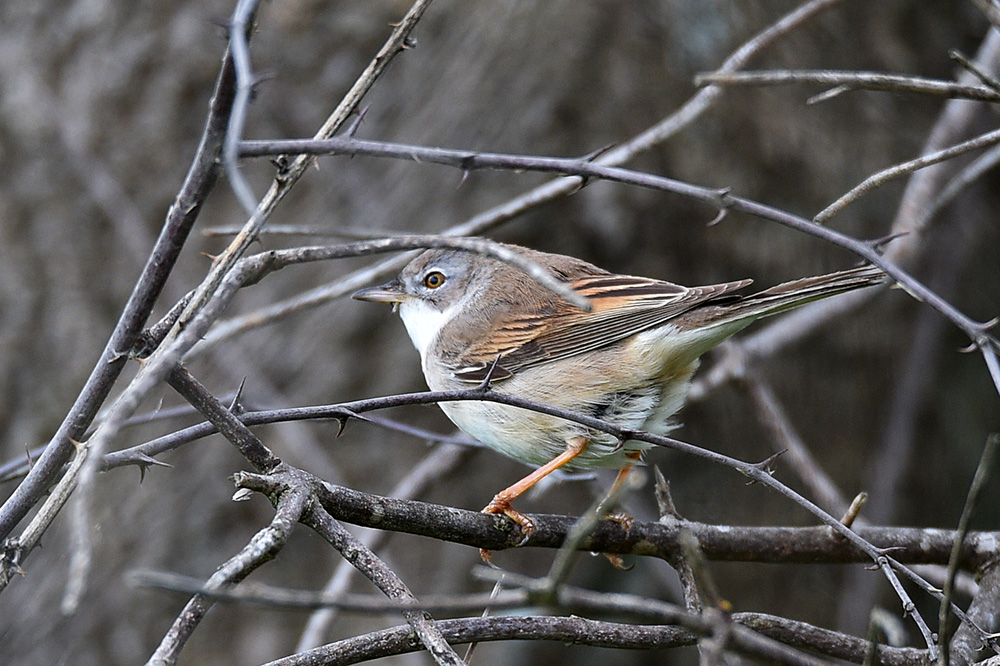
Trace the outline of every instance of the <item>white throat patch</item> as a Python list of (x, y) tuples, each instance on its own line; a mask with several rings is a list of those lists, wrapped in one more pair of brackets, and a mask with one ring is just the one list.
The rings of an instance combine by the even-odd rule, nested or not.
[(399, 305), (399, 312), (413, 344), (421, 355), (422, 361), (424, 361), (428, 350), (442, 328), (454, 317), (459, 304), (453, 304), (443, 311), (439, 311), (421, 299), (409, 298)]

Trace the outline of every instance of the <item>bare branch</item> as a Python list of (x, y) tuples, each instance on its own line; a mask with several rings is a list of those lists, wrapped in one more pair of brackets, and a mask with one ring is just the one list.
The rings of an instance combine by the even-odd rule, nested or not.
[[(680, 552), (679, 533), (682, 528), (694, 534), (706, 558), (715, 561), (749, 561), (765, 563), (847, 563), (870, 562), (871, 558), (826, 527), (749, 527), (719, 526), (689, 521), (670, 523), (634, 521), (626, 532), (618, 521), (604, 520), (578, 544), (579, 550), (656, 557), (668, 560)], [(327, 483), (317, 489), (319, 500), (335, 519), (362, 526), (429, 537), (478, 548), (497, 550), (509, 547), (521, 539), (496, 531), (494, 517), (479, 512), (409, 500), (383, 497)], [(916, 528), (857, 527), (856, 534), (880, 550), (891, 551), (898, 561), (910, 563), (942, 563), (948, 560), (955, 535), (953, 531)], [(528, 514), (537, 527), (524, 547), (559, 548), (577, 519), (571, 516)], [(973, 570), (990, 562), (998, 535), (994, 532), (972, 532), (964, 540), (962, 566)], [(267, 494), (281, 490), (287, 482), (280, 477), (241, 473), (236, 476), (237, 486)]]
[(818, 223), (824, 223), (866, 193), (892, 180), (914, 172), (919, 169), (948, 160), (974, 150), (995, 145), (1000, 142), (1000, 130), (996, 130), (945, 149), (897, 165), (874, 174), (835, 201), (815, 216), (814, 220)]
[(776, 70), (772, 71), (725, 73), (716, 72), (699, 74), (695, 79), (696, 85), (749, 86), (771, 86), (791, 84), (808, 83), (836, 86), (844, 91), (865, 90), (924, 94), (934, 96), (992, 102), (1000, 102), (1000, 93), (985, 86), (966, 85), (949, 81), (929, 79), (921, 77), (869, 72), (822, 70)]
[(159, 237), (128, 300), (104, 350), (73, 405), (26, 478), (15, 490), (0, 509), (0, 539), (7, 537), (18, 523), (40, 499), (73, 451), (73, 440), (79, 441), (89, 427), (125, 366), (128, 351), (133, 347), (204, 203), (214, 186), (219, 174), (218, 164), (230, 109), (233, 101), (234, 68), (228, 51), (223, 58), (222, 65), (210, 103), (209, 114), (194, 158), (179, 192), (168, 213)]
[[(302, 521), (312, 528), (332, 545), (350, 562), (392, 600), (417, 604), (416, 599), (397, 575), (369, 549), (321, 508), (313, 504)], [(430, 615), (420, 611), (404, 611), (403, 614), (413, 631), (437, 663), (443, 666), (465, 666), (465, 662), (453, 650)]]
[[(950, 623), (953, 591), (965, 534), (967, 534), (972, 516), (976, 509), (981, 491), (993, 470), (1000, 444), (1000, 435), (994, 434), (988, 438), (972, 481), (969, 488), (966, 501), (956, 529), (955, 540), (948, 564), (948, 572), (943, 591), (943, 597), (939, 610), (939, 630), (942, 645), (949, 645), (951, 630)], [(942, 656), (942, 666), (949, 666), (950, 651), (946, 649)], [(973, 654), (961, 654), (960, 659), (966, 663), (973, 661)]]
[[(406, 476), (402, 478), (390, 492), (390, 496), (402, 499), (412, 499), (424, 493), (428, 486), (432, 484), (467, 458), (468, 447), (444, 444), (433, 448)], [(304, 651), (322, 644), (326, 630), (336, 617), (335, 606), (325, 606), (310, 616), (309, 620), (296, 646), (296, 652)], [(350, 573), (356, 570), (345, 560), (340, 563), (322, 591), (323, 596), (332, 599), (340, 599), (345, 597), (345, 591), (350, 580)], [(361, 542), (368, 548), (374, 551), (386, 541), (391, 532), (378, 530), (367, 532), (360, 536)], [(422, 596), (421, 604), (427, 610), (434, 610), (426, 607), (427, 598)]]
[[(199, 348), (200, 353), (247, 329), (269, 324), (294, 312), (313, 308), (349, 293), (377, 279), (383, 278), (402, 267), (407, 259), (398, 257), (352, 273), (328, 285), (310, 290), (298, 296), (252, 313), (223, 322), (207, 335)], [(708, 86), (701, 89), (681, 107), (658, 123), (594, 160), (601, 165), (619, 165), (667, 140), (701, 116), (723, 92), (722, 87)], [(580, 187), (580, 180), (573, 178), (561, 178), (539, 186), (512, 200), (481, 213), (463, 223), (443, 231), (441, 235), (466, 236), (481, 234), (541, 205), (573, 193)], [(844, 0), (809, 0), (757, 34), (734, 51), (719, 68), (720, 72), (739, 70), (763, 50), (825, 10), (838, 4)]]
[(232, 411), (228, 409), (184, 368), (179, 366), (168, 375), (168, 383), (210, 421), (240, 452), (257, 470), (266, 473), (275, 469), (281, 462), (245, 424)]
[[(220, 567), (208, 580), (204, 586), (208, 589), (221, 589), (239, 582), (263, 564), (271, 560), (284, 545), (306, 508), (309, 496), (304, 488), (284, 493), (278, 498), (275, 516), (269, 526), (257, 532), (244, 549)], [(180, 613), (154, 653), (147, 662), (148, 666), (162, 666), (176, 663), (180, 652), (195, 629), (214, 602), (211, 598), (201, 595), (195, 595)]]
[[(977, 345), (998, 346), (993, 338), (982, 338), (983, 324), (965, 315), (897, 265), (888, 260), (872, 245), (770, 206), (731, 194), (728, 190), (702, 187), (663, 177), (616, 167), (608, 167), (582, 160), (505, 155), (397, 145), (348, 139), (338, 139), (329, 142), (293, 142), (300, 150), (308, 150), (361, 153), (363, 145), (367, 155), (411, 158), (416, 154), (420, 161), (437, 162), (466, 169), (491, 167), (524, 170), (553, 171), (609, 180), (682, 195), (714, 206), (722, 210), (737, 210), (806, 233), (846, 249), (882, 269), (907, 289), (909, 293), (940, 312), (968, 335)], [(293, 145), (292, 141), (282, 141), (276, 146), (269, 146), (269, 150), (287, 150)]]

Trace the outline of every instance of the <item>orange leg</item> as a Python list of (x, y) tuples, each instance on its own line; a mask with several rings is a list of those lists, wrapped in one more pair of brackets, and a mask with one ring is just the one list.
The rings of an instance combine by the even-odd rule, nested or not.
[[(609, 500), (619, 492), (621, 486), (626, 480), (641, 456), (639, 451), (626, 454), (628, 461), (620, 470), (611, 488), (603, 500), (599, 509), (600, 514), (605, 513)], [(608, 519), (618, 523), (627, 531), (631, 526), (634, 518), (626, 513), (615, 513), (607, 515)], [(617, 555), (605, 553), (606, 557), (612, 565), (621, 570), (627, 570), (631, 567), (626, 567), (622, 558)]]
[[(545, 477), (568, 463), (584, 451), (589, 442), (589, 438), (578, 436), (568, 440), (566, 449), (556, 457), (516, 483), (496, 494), (492, 500), (481, 512), (491, 514), (504, 514), (519, 525), (523, 538), (517, 545), (524, 545), (535, 528), (532, 521), (511, 506), (512, 501), (528, 490)], [(484, 560), (488, 563), (490, 558), (489, 551), (484, 549), (480, 551)]]
[(640, 458), (642, 452), (634, 451), (625, 454), (628, 461), (619, 471), (607, 496), (615, 495), (621, 486), (625, 481)]

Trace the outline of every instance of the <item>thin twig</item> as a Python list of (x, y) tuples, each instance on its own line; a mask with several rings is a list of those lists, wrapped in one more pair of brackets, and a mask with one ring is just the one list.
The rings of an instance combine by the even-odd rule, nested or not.
[(285, 151), (296, 145), (298, 151), (308, 151), (359, 154), (408, 159), (445, 164), (466, 170), (478, 168), (500, 168), (547, 171), (608, 180), (686, 196), (724, 210), (735, 210), (768, 220), (821, 239), (848, 250), (885, 271), (915, 297), (937, 310), (963, 331), (982, 349), (1000, 346), (996, 339), (986, 333), (986, 324), (973, 320), (917, 280), (899, 266), (885, 258), (872, 244), (861, 241), (803, 218), (755, 201), (731, 194), (728, 190), (702, 187), (668, 178), (622, 168), (605, 166), (585, 160), (474, 152), (366, 141), (350, 138), (338, 138), (327, 141), (289, 141), (269, 142), (266, 152)]
[(717, 72), (699, 74), (695, 78), (696, 85), (750, 86), (770, 86), (805, 83), (812, 83), (839, 87), (846, 91), (863, 90), (914, 93), (941, 97), (993, 102), (1000, 102), (1000, 93), (985, 86), (978, 86), (914, 76), (857, 71), (817, 70), (776, 70), (766, 71), (727, 73)]
[[(468, 448), (452, 444), (434, 447), (427, 455), (402, 478), (390, 492), (390, 496), (402, 499), (412, 499), (424, 493), (427, 487), (439, 479), (465, 459)], [(323, 638), (329, 626), (337, 616), (333, 604), (325, 605), (310, 616), (296, 646), (295, 651), (300, 652), (311, 649), (323, 643)], [(330, 599), (335, 600), (345, 598), (345, 590), (351, 578), (350, 574), (356, 570), (348, 561), (341, 561), (320, 594)], [(361, 542), (372, 551), (377, 550), (388, 538), (391, 532), (376, 530), (367, 532), (360, 536)], [(426, 604), (427, 599), (423, 597), (422, 604)]]
[(750, 365), (742, 371), (740, 385), (745, 388), (756, 407), (755, 411), (760, 422), (768, 429), (775, 441), (775, 450), (787, 451), (787, 455), (784, 459), (809, 489), (812, 495), (823, 508), (832, 513), (842, 514), (847, 509), (847, 503), (839, 489), (815, 458), (792, 424), (788, 415), (774, 392), (761, 376), (760, 372)]
[(954, 145), (950, 147), (891, 167), (872, 175), (843, 195), (814, 217), (814, 221), (823, 224), (866, 193), (892, 180), (912, 173), (927, 166), (937, 164), (972, 151), (992, 146), (1000, 142), (1000, 130), (994, 130), (967, 141)]
[(6, 538), (44, 494), (73, 451), (72, 441), (82, 439), (125, 366), (128, 351), (132, 349), (180, 253), (203, 204), (217, 181), (222, 144), (233, 99), (234, 71), (231, 56), (226, 52), (209, 106), (209, 113), (197, 150), (183, 184), (168, 212), (158, 239), (129, 298), (102, 354), (66, 416), (23, 482), (18, 486), (0, 509), (0, 539)]
[(249, 44), (249, 35), (254, 26), (259, 0), (239, 0), (231, 18), (228, 32), (236, 73), (236, 93), (222, 154), (222, 160), (228, 179), (237, 199), (248, 215), (253, 216), (257, 207), (257, 198), (248, 182), (239, 169), (236, 149), (238, 142), (242, 139), (252, 92), (256, 82), (250, 61)]
[[(283, 493), (278, 499), (275, 515), (269, 525), (256, 533), (241, 552), (226, 562), (209, 578), (204, 587), (209, 590), (227, 587), (241, 581), (258, 567), (271, 560), (284, 545), (308, 504), (309, 494), (304, 488)], [(196, 594), (187, 604), (178, 616), (154, 653), (147, 662), (147, 666), (166, 666), (175, 664), (182, 648), (214, 602), (213, 598)]]
[[(397, 575), (369, 549), (320, 507), (313, 504), (302, 520), (338, 550), (345, 558), (392, 600), (417, 604), (416, 599)], [(465, 666), (464, 662), (451, 647), (430, 615), (420, 611), (408, 610), (403, 612), (404, 617), (421, 642), (437, 663), (443, 666)]]
[[(296, 312), (317, 307), (396, 271), (407, 261), (406, 257), (386, 260), (349, 274), (328, 285), (324, 285), (250, 313), (221, 322), (206, 336), (195, 352), (201, 353), (246, 330), (269, 324)], [(678, 109), (656, 124), (593, 160), (596, 164), (619, 165), (667, 140), (698, 119), (725, 92), (722, 87), (708, 86), (701, 89)], [(560, 178), (541, 185), (508, 202), (487, 210), (460, 224), (443, 231), (441, 235), (456, 236), (480, 235), (534, 208), (577, 191), (582, 182), (577, 178)], [(743, 67), (759, 53), (792, 31), (806, 23), (820, 13), (844, 0), (811, 0), (793, 10), (737, 48), (716, 71), (735, 71)]]
[[(954, 585), (962, 550), (964, 537), (968, 532), (971, 519), (977, 507), (980, 492), (993, 471), (1000, 443), (1000, 435), (994, 434), (987, 439), (980, 460), (969, 487), (966, 500), (956, 529), (954, 545), (948, 563), (948, 572), (942, 592), (943, 596), (939, 609), (939, 625), (940, 641), (942, 645), (949, 646), (952, 632), (951, 625), (951, 610)], [(950, 650), (944, 649), (942, 656), (942, 666), (949, 666)], [(966, 655), (966, 661), (971, 661), (971, 655)]]

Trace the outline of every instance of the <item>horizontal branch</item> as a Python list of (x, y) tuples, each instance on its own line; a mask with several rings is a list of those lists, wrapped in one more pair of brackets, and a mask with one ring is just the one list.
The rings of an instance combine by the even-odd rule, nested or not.
[(590, 179), (602, 179), (682, 195), (710, 205), (723, 212), (736, 211), (774, 222), (821, 239), (843, 248), (877, 266), (906, 288), (907, 292), (937, 310), (968, 335), (985, 354), (1000, 347), (1000, 343), (988, 332), (991, 324), (979, 322), (967, 316), (900, 267), (880, 254), (878, 244), (862, 241), (804, 218), (752, 200), (734, 195), (727, 188), (708, 188), (653, 174), (595, 163), (594, 156), (579, 158), (558, 158), (481, 152), (427, 147), (356, 139), (351, 137), (338, 137), (324, 140), (296, 140), (244, 141), (239, 145), (242, 156), (273, 156), (287, 153), (321, 155), (360, 155), (444, 164), (467, 171), (477, 169), (500, 169), (556, 173)]
[[(503, 590), (499, 594), (481, 593), (441, 595), (420, 595), (420, 601), (403, 603), (363, 594), (326, 595), (307, 590), (295, 590), (256, 583), (244, 583), (238, 588), (206, 589), (201, 580), (193, 577), (150, 571), (139, 571), (130, 575), (130, 584), (189, 594), (205, 595), (219, 602), (260, 605), (267, 607), (303, 610), (324, 607), (363, 613), (396, 613), (402, 610), (419, 610), (435, 613), (476, 613), (544, 606), (555, 613), (581, 612), (591, 615), (597, 614), (626, 615), (651, 624), (608, 623), (586, 618), (580, 628), (590, 630), (589, 639), (601, 636), (600, 646), (639, 649), (691, 646), (714, 629), (711, 619), (658, 599), (627, 594), (598, 592), (570, 586), (560, 586), (555, 595), (541, 594), (529, 585)], [(781, 617), (757, 613), (733, 613), (731, 621), (779, 644), (861, 664), (873, 646), (868, 640)], [(404, 644), (393, 639), (379, 641), (370, 634), (318, 648), (307, 655), (299, 654), (274, 663), (295, 664), (296, 660), (332, 655), (342, 658), (357, 641), (367, 637), (370, 646), (379, 645), (390, 651), (366, 654), (366, 660), (399, 653)], [(927, 651), (910, 648), (891, 648), (878, 646), (879, 663), (895, 666), (914, 666), (928, 663)], [(477, 640), (544, 639), (538, 635), (509, 635), (500, 624), (485, 623)], [(474, 619), (438, 621), (438, 626), (450, 643), (466, 642), (448, 631), (449, 624)], [(581, 618), (550, 616), (554, 623), (550, 628), (573, 626), (572, 620)], [(522, 630), (533, 621), (531, 617), (518, 617)], [(571, 638), (574, 643), (595, 644)]]
[(1000, 92), (985, 86), (966, 85), (950, 81), (875, 72), (828, 70), (776, 70), (770, 71), (719, 72), (702, 73), (695, 77), (695, 85), (750, 86), (770, 86), (807, 83), (837, 86), (847, 90), (865, 90), (923, 94), (939, 97), (965, 99), (1000, 103)]
[[(694, 535), (709, 560), (769, 563), (858, 563), (870, 561), (870, 557), (826, 527), (762, 527), (720, 526), (681, 520), (666, 523), (633, 521), (627, 530), (615, 520), (603, 520), (593, 533), (581, 540), (578, 549), (583, 551), (648, 556), (670, 559), (681, 552), (679, 541), (681, 531), (688, 531)], [(315, 490), (320, 503), (336, 519), (365, 527), (424, 536), (489, 550), (509, 548), (520, 542), (520, 535), (513, 535), (511, 522), (504, 517), (424, 502), (383, 497), (323, 482)], [(858, 536), (879, 548), (891, 550), (896, 561), (908, 563), (946, 563), (955, 537), (954, 531), (922, 528), (865, 527), (855, 529)], [(568, 515), (529, 514), (536, 527), (524, 547), (559, 548), (577, 519)], [(973, 532), (964, 539), (962, 566), (973, 571), (991, 559), (1000, 534), (993, 532)], [(267, 494), (282, 492), (290, 483), (301, 482), (301, 475), (290, 479), (278, 474), (265, 476), (242, 472), (235, 476), (237, 486)]]
[[(524, 616), (520, 617), (490, 617), (440, 620), (437, 624), (445, 640), (454, 645), (478, 642), (510, 640), (548, 640), (579, 645), (620, 649), (661, 649), (694, 645), (698, 637), (691, 632), (675, 626), (640, 626), (574, 617)], [(387, 656), (412, 653), (422, 649), (412, 639), (412, 629), (408, 626), (400, 626), (344, 639), (304, 652), (270, 662), (264, 666), (304, 666), (308, 664), (322, 664), (326, 666), (343, 666), (365, 662)]]
[[(576, 617), (550, 616), (509, 616), (439, 620), (438, 625), (445, 639), (451, 644), (509, 640), (549, 640), (572, 644), (621, 649), (662, 649), (694, 646), (700, 636), (693, 631), (679, 626), (635, 625)], [(804, 653), (763, 649), (762, 640), (769, 639), (775, 643), (774, 648), (785, 647), (776, 643), (786, 638), (789, 630), (796, 626), (809, 644), (803, 647), (855, 663), (862, 663), (872, 643), (852, 636), (843, 642), (830, 642), (829, 637), (843, 635), (802, 623), (785, 620), (780, 624), (766, 622), (768, 615), (736, 613), (731, 620), (742, 628), (753, 628), (753, 633), (740, 630), (730, 649), (763, 658), (770, 663), (814, 664), (821, 661)], [(411, 653), (421, 649), (412, 639), (409, 627), (401, 626), (386, 629), (337, 641), (312, 650), (269, 662), (266, 666), (304, 666), (308, 664), (323, 664), (327, 666), (345, 666), (394, 655)], [(878, 663), (888, 666), (921, 666), (928, 663), (925, 650), (876, 646)], [(811, 643), (812, 638), (821, 639), (815, 648)]]

